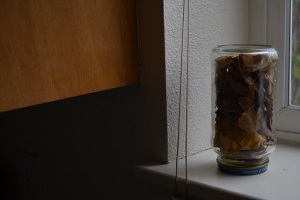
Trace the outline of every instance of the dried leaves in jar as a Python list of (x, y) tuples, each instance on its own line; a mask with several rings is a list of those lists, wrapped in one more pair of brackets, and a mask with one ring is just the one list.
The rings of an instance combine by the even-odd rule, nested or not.
[(266, 55), (241, 54), (237, 56), (227, 56), (216, 58), (216, 72), (215, 76), (216, 96), (216, 104), (215, 135), (213, 145), (219, 148), (223, 152), (233, 152), (262, 150), (262, 148), (266, 148), (265, 144), (272, 145), (274, 141), (272, 137), (272, 122), (273, 98), (272, 100), (274, 82), (272, 82), (273, 70), (276, 60), (270, 56)]

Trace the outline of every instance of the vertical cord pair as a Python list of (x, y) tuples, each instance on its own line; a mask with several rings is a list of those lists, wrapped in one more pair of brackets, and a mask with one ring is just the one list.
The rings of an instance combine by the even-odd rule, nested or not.
[(185, 115), (186, 113), (185, 119), (186, 121), (185, 126), (186, 124), (185, 131), (185, 191), (184, 195), (180, 195), (178, 187), (178, 167), (180, 139), (181, 121), (181, 110), (182, 92), (183, 60), (184, 39), (185, 17), (185, 4), (186, 4), (185, 0), (183, 0), (183, 16), (182, 20), (181, 47), (181, 66), (180, 70), (179, 99), (178, 123), (177, 138), (177, 144), (176, 161), (175, 182), (175, 188), (176, 196), (172, 197), (172, 200), (180, 200), (187, 199), (188, 191), (188, 174), (187, 157), (188, 131), (188, 110), (189, 78), (189, 6), (189, 0), (187, 0), (187, 51), (186, 49), (187, 55), (186, 77), (186, 105)]

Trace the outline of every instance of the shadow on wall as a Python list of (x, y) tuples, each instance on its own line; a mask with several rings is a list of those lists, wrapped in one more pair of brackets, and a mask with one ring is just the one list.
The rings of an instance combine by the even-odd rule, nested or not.
[[(135, 165), (152, 159), (153, 155), (144, 148), (146, 142), (151, 141), (151, 137), (143, 134), (142, 128), (143, 124), (142, 118), (143, 114), (143, 97), (140, 84), (77, 97), (64, 100), (6, 112), (0, 113), (1, 133), (0, 138), (1, 156), (0, 160), (2, 176), (0, 186), (0, 199), (27, 199), (31, 197), (38, 197), (41, 189), (43, 199), (98, 199), (134, 199), (134, 194), (130, 189), (134, 188), (133, 169)], [(37, 181), (41, 183), (40, 187), (36, 185)]]

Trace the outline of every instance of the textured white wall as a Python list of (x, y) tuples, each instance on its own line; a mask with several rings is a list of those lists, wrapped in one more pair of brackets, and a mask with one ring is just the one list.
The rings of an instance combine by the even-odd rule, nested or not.
[[(217, 45), (233, 43), (248, 43), (249, 39), (248, 34), (248, 0), (190, 0), (190, 25), (189, 70), (189, 91), (188, 144), (188, 152), (191, 154), (210, 148), (211, 126), (211, 75), (210, 52), (213, 47)], [(178, 116), (179, 87), (180, 63), (181, 35), (183, 0), (164, 0), (165, 36), (166, 79), (167, 95), (168, 157), (169, 161), (176, 159), (176, 144), (177, 138)], [(183, 116), (181, 119), (182, 123), (182, 130), (180, 150), (182, 156), (184, 152), (184, 144), (185, 112), (182, 112)], [(186, 99), (183, 99), (183, 111), (185, 108), (184, 103)], [(186, 64), (186, 59), (184, 59), (184, 64)], [(186, 81), (184, 79), (184, 88)]]

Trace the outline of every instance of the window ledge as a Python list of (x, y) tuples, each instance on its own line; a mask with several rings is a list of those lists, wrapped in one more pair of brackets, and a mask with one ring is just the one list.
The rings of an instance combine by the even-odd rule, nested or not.
[[(210, 149), (194, 155), (188, 158), (188, 189), (190, 195), (207, 199), (232, 199), (236, 198), (243, 199), (270, 199), (274, 200), (289, 199), (299, 199), (300, 193), (299, 187), (300, 181), (300, 175), (299, 171), (300, 161), (300, 144), (285, 142), (287, 141), (279, 141), (276, 150), (269, 156), (270, 162), (268, 169), (265, 173), (251, 176), (237, 176), (225, 174), (217, 170), (216, 158), (217, 154)], [(167, 164), (150, 164), (137, 166), (135, 169), (135, 176), (139, 178), (170, 189), (174, 189), (175, 169), (175, 163), (171, 163)], [(184, 160), (179, 160), (179, 190), (184, 191)]]

